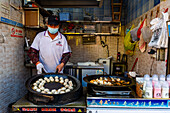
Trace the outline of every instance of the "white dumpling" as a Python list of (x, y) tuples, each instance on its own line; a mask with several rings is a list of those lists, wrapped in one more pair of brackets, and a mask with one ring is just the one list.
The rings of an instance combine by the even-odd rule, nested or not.
[(63, 91), (67, 89), (64, 87), (62, 87), (61, 90), (63, 90)]
[(50, 75), (49, 79), (53, 79), (52, 75), (51, 77)]
[(66, 88), (70, 87), (68, 86), (70, 85), (65, 85)]
[(40, 89), (36, 89), (37, 92), (41, 92), (41, 90)]
[(62, 81), (61, 79), (60, 83), (64, 83), (63, 79)]
[(35, 90), (39, 88), (36, 86), (33, 87), (34, 91)]
[(55, 79), (58, 79), (58, 76), (55, 76)]
[(44, 87), (40, 87), (40, 90), (44, 91), (42, 90), (46, 89)]
[(61, 92), (61, 89), (58, 89), (58, 92)]
[(60, 80), (63, 80), (63, 77), (60, 77)]
[(53, 93), (55, 93), (57, 91), (54, 89), (50, 91)]
[(45, 88), (44, 90), (45, 92), (49, 92), (49, 89)]
[(65, 82), (68, 82), (70, 80), (66, 79), (65, 78)]
[(37, 83), (33, 83), (34, 86), (37, 86)]
[(104, 79), (105, 80), (107, 81), (108, 80), (105, 76)]
[(45, 84), (46, 82), (47, 81), (43, 80), (40, 82)]
[(94, 84), (98, 84), (95, 80)]
[(43, 85), (38, 85), (38, 89), (39, 88), (43, 87)]
[(98, 82), (102, 85), (103, 85), (103, 81)]
[(62, 94), (66, 92), (62, 91), (59, 93)]
[(73, 84), (72, 81), (69, 81), (69, 84)]
[(69, 84), (69, 86), (73, 86), (73, 84)]
[(40, 78), (39, 81), (42, 81), (44, 79)]
[(51, 82), (54, 82), (54, 79), (50, 79)]
[(71, 90), (74, 88), (71, 86), (68, 88)]
[(41, 93), (47, 93), (45, 91), (41, 91)]
[(51, 94), (53, 93), (49, 91), (48, 93), (47, 91), (47, 94)]
[(67, 84), (65, 81), (63, 85), (66, 86)]
[(42, 83), (38, 84), (43, 86), (45, 84), (41, 82)]
[(49, 84), (50, 80), (49, 79), (46, 80)]
[(55, 79), (55, 82), (59, 82), (59, 79)]
[(44, 80), (47, 80), (49, 78), (45, 77), (44, 76)]
[(70, 89), (66, 89), (65, 92), (70, 92)]
[(37, 80), (36, 83), (37, 84), (39, 84), (41, 82)]
[(57, 91), (53, 94), (59, 94), (59, 92)]
[(101, 78), (100, 76), (100, 80), (103, 80), (102, 76)]

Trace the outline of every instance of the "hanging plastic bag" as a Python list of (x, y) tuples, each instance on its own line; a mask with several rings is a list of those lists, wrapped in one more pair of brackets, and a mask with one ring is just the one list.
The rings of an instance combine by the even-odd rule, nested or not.
[(140, 40), (141, 30), (143, 27), (145, 20), (146, 19), (144, 19), (139, 28), (137, 32), (137, 36)]
[(131, 36), (130, 32), (134, 27), (134, 26), (133, 24), (130, 30), (126, 35), (124, 39), (124, 45), (125, 49), (128, 54), (133, 55), (133, 53), (136, 42), (132, 43), (131, 40)]
[(152, 47), (157, 47), (157, 45), (158, 41), (162, 34), (162, 28), (158, 28), (160, 29), (156, 29), (153, 33), (151, 40), (148, 45)]
[[(146, 19), (144, 19), (140, 26), (140, 28), (137, 33), (138, 33), (138, 38), (140, 38), (139, 43), (139, 49), (142, 53), (145, 52), (146, 48), (146, 43), (144, 39), (143, 40), (143, 35), (141, 31), (142, 31), (142, 28), (146, 26)], [(140, 30), (140, 31), (139, 32), (139, 30)]]
[(151, 31), (149, 27), (149, 26), (146, 25), (146, 21), (145, 20), (143, 28), (141, 29), (141, 33), (145, 42), (149, 43), (151, 39), (152, 35)]
[(143, 37), (144, 41), (148, 43), (150, 42), (152, 35), (152, 33), (149, 27), (150, 26), (146, 26), (141, 29), (141, 30)]
[(146, 43), (143, 38), (143, 34), (140, 35), (139, 45), (139, 49), (142, 53), (145, 52), (146, 48)]
[(163, 16), (163, 18), (161, 19), (156, 18), (154, 19), (150, 22), (152, 26), (151, 29), (153, 33), (150, 43), (147, 45), (158, 48), (164, 47), (162, 48), (167, 48), (168, 46), (168, 39), (167, 30), (166, 21), (167, 21), (169, 16), (168, 13), (166, 13), (162, 12)]
[(132, 41), (139, 41), (139, 38), (137, 36), (137, 32), (139, 28), (141, 23), (139, 23), (139, 25), (135, 28), (130, 31), (132, 39)]
[(162, 42), (161, 47), (166, 48), (168, 47), (168, 35), (166, 22), (168, 21), (169, 15), (167, 11), (166, 13), (162, 13), (163, 15), (163, 22), (162, 26), (163, 32), (162, 37), (163, 35), (162, 39)]
[(161, 36), (162, 38), (162, 24), (163, 20), (159, 18), (156, 18), (154, 19), (149, 23), (153, 26), (149, 29), (151, 29), (153, 33), (152, 36), (151, 40), (148, 45), (152, 47), (158, 47), (158, 41), (160, 38)]

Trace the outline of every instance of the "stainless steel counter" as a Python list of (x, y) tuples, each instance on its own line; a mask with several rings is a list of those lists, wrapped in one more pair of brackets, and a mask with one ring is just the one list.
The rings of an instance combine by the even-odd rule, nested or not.
[(79, 79), (83, 86), (84, 87), (88, 86), (87, 85), (87, 83), (83, 81), (83, 78), (87, 75), (92, 75), (103, 74), (104, 72), (104, 68), (103, 64), (100, 64), (92, 62), (83, 62), (79, 63), (70, 65), (72, 64), (67, 65), (66, 63), (65, 70), (68, 70), (66, 71), (70, 73), (66, 73), (72, 75)]

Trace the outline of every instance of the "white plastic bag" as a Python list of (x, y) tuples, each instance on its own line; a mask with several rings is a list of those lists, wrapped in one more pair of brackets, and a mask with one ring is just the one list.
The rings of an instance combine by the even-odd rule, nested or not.
[(148, 45), (152, 47), (161, 48), (161, 47), (166, 48), (168, 47), (168, 37), (167, 32), (166, 21), (167, 21), (169, 16), (168, 13), (166, 13), (162, 12), (163, 16), (163, 18), (161, 19), (156, 18), (151, 21), (150, 24), (153, 26), (149, 29), (151, 29), (153, 33), (150, 43)]
[(167, 13), (162, 13), (163, 15), (163, 21), (164, 19), (162, 26), (163, 32), (164, 30), (162, 37), (163, 35), (162, 39), (162, 42), (161, 47), (166, 48), (168, 47), (168, 37), (167, 28), (166, 21), (168, 21), (169, 13), (168, 15), (168, 11)]
[(162, 32), (162, 28), (161, 28), (154, 30), (151, 40), (148, 45), (152, 47), (156, 47), (159, 39), (161, 36)]

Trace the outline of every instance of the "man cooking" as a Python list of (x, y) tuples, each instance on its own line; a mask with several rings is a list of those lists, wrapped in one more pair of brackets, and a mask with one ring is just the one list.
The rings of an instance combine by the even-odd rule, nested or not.
[(57, 71), (58, 73), (62, 73), (64, 65), (66, 64), (69, 59), (71, 55), (71, 54), (68, 48), (68, 44), (66, 38), (58, 31), (59, 27), (59, 18), (55, 16), (51, 16), (48, 18), (48, 22), (47, 25), (48, 29), (45, 31), (38, 33), (35, 38), (31, 46), (29, 52), (28, 50), (28, 55), (34, 64), (36, 64), (37, 74), (41, 74), (43, 69), (46, 73), (54, 73)]

